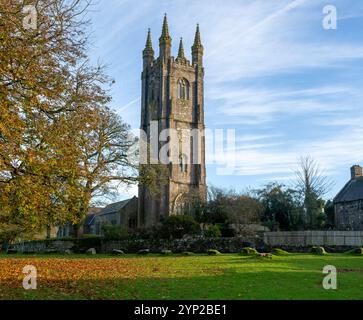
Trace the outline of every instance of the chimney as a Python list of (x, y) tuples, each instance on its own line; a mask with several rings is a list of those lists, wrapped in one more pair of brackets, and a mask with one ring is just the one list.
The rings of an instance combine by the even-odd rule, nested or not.
[(353, 180), (359, 177), (362, 177), (363, 175), (363, 171), (362, 167), (358, 165), (353, 165), (355, 166), (351, 167), (351, 179)]

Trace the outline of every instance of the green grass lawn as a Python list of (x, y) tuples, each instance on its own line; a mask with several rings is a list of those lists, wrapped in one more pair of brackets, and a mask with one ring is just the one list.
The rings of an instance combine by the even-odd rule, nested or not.
[[(246, 257), (235, 254), (228, 254), (216, 256), (199, 255), (185, 257), (177, 254), (170, 256), (161, 256), (157, 255), (141, 256), (130, 255), (119, 257), (100, 255), (95, 258), (90, 256), (0, 256), (0, 299), (247, 299), (363, 299), (363, 257), (345, 254), (333, 254), (322, 256), (299, 254), (291, 254), (287, 256), (274, 256), (273, 259)], [(25, 291), (22, 287), (22, 268), (29, 263), (38, 268), (38, 290)], [(325, 290), (322, 286), (323, 275), (322, 270), (325, 265), (334, 265), (338, 270), (338, 290)]]

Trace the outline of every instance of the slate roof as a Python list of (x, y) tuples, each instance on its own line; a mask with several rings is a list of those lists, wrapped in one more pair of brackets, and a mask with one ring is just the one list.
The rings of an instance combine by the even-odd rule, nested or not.
[(363, 177), (359, 177), (349, 181), (345, 186), (339, 193), (334, 200), (334, 203), (351, 202), (361, 200), (363, 200)]
[(134, 199), (135, 198), (131, 198), (131, 199), (126, 200), (114, 203), (107, 206), (101, 211), (99, 215), (103, 215), (115, 213), (117, 212), (126, 206), (130, 201)]

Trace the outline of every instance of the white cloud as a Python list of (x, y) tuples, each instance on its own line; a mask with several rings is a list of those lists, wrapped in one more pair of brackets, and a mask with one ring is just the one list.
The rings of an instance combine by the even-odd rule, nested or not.
[(242, 89), (230, 89), (223, 87), (208, 91), (209, 99), (218, 101), (216, 109), (217, 114), (221, 114), (218, 121), (223, 124), (248, 125), (265, 124), (268, 122), (276, 121), (276, 117), (280, 117), (315, 115), (322, 115), (325, 121), (328, 114), (334, 115), (338, 112), (346, 112), (349, 110), (354, 110), (354, 106), (349, 106), (347, 96), (351, 97), (355, 95), (353, 88), (345, 87), (325, 87), (304, 89), (300, 90), (292, 89), (262, 89), (251, 86)]
[(234, 175), (267, 175), (276, 174), (283, 175), (290, 174), (296, 167), (301, 156), (309, 155), (315, 159), (328, 173), (332, 175), (336, 174), (337, 168), (348, 167), (354, 163), (359, 163), (363, 158), (363, 131), (363, 127), (359, 130), (354, 128), (352, 129), (346, 129), (344, 132), (326, 139), (319, 139), (311, 141), (297, 141), (294, 145), (287, 147), (273, 149), (271, 150), (270, 146), (258, 148), (252, 148), (238, 149), (235, 151), (227, 151), (223, 154), (219, 154), (217, 159), (220, 164), (224, 164), (229, 159), (235, 157), (236, 163)]

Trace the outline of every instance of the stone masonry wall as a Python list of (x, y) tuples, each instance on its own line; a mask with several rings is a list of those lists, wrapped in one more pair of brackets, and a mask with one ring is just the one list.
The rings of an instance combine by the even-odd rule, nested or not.
[(67, 249), (80, 254), (90, 248), (95, 248), (98, 253), (110, 253), (115, 249), (123, 250), (126, 253), (136, 253), (140, 250), (148, 249), (154, 253), (159, 253), (163, 250), (170, 250), (176, 253), (188, 251), (196, 253), (205, 253), (210, 249), (215, 249), (225, 253), (235, 253), (240, 252), (242, 248), (248, 245), (255, 246), (255, 242), (256, 238), (212, 238), (208, 239), (191, 239), (169, 240), (121, 240), (117, 241), (111, 240), (92, 239), (44, 241), (36, 241), (21, 243), (12, 246), (11, 248), (24, 253), (40, 253), (55, 252), (64, 253)]
[(133, 240), (111, 241), (104, 241), (102, 244), (102, 252), (108, 253), (115, 249), (123, 250), (128, 253), (134, 253), (144, 249), (149, 249), (153, 252), (157, 253), (163, 250), (170, 250), (176, 253), (186, 252), (187, 251), (197, 253), (206, 253), (207, 250), (211, 249), (215, 249), (223, 253), (236, 253), (241, 252), (241, 249), (247, 245), (255, 246), (255, 239), (251, 238), (212, 238), (210, 239), (191, 239), (169, 240)]
[(188, 251), (196, 253), (205, 253), (210, 249), (216, 249), (223, 253), (239, 253), (243, 247), (250, 245), (267, 251), (273, 247), (277, 247), (284, 248), (289, 251), (298, 252), (310, 252), (311, 246), (324, 246), (332, 251), (343, 252), (354, 247), (363, 247), (363, 231), (358, 232), (348, 231), (304, 231), (300, 232), (266, 232), (263, 238), (202, 238), (171, 240), (160, 240), (156, 239), (142, 240), (102, 240), (101, 238), (73, 240), (61, 240), (35, 241), (16, 244), (11, 247), (19, 252), (30, 253), (40, 253), (55, 252), (64, 253), (67, 249), (77, 253), (84, 253), (87, 249), (94, 248), (100, 253), (110, 253), (115, 249), (123, 250), (126, 253), (136, 253), (140, 250), (148, 249), (154, 253), (159, 253), (163, 250), (170, 250), (175, 253)]
[(339, 203), (335, 205), (335, 215), (336, 225), (337, 229), (341, 230), (345, 230), (358, 231), (363, 230), (363, 201), (352, 201), (354, 202)]

